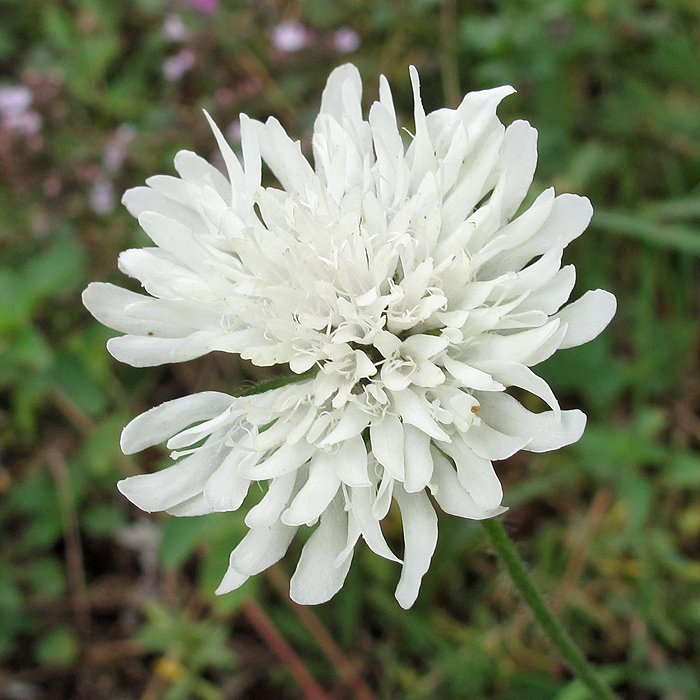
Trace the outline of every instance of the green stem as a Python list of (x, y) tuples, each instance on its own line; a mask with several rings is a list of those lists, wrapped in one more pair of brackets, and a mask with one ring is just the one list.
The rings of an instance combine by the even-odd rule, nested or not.
[(261, 393), (293, 383), (301, 382), (314, 377), (317, 373), (319, 369), (315, 368), (302, 374), (296, 374), (274, 377), (261, 381), (240, 394), (242, 396), (248, 396)]
[(596, 700), (618, 700), (617, 696), (600, 679), (582, 653), (555, 619), (534, 586), (522, 561), (500, 522), (496, 517), (481, 521), (491, 540), (492, 544), (504, 563), (513, 581), (551, 642), (571, 669), (588, 688)]
[(457, 108), (462, 98), (459, 82), (458, 63), (457, 28), (457, 0), (442, 0), (440, 15), (440, 54), (442, 82), (446, 105), (452, 108)]

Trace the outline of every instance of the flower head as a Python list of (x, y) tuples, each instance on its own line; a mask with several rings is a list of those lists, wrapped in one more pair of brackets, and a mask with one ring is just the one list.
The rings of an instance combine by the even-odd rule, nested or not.
[(166, 59), (163, 63), (163, 72), (167, 80), (175, 82), (179, 80), (183, 75), (195, 65), (196, 59), (195, 53), (191, 49), (183, 48), (176, 54)]
[(341, 53), (351, 53), (358, 49), (361, 44), (361, 38), (354, 30), (348, 27), (342, 27), (333, 33), (332, 38), (332, 43), (335, 49)]
[[(210, 119), (228, 171), (228, 178), (195, 154), (182, 150), (174, 161), (180, 177), (156, 176), (125, 194), (124, 201), (156, 246), (122, 252), (119, 269), (143, 283), (145, 295), (95, 282), (83, 293), (86, 306), (103, 323), (126, 334), (107, 343), (113, 357), (137, 367), (185, 361), (216, 350), (237, 354), (259, 366), (288, 365), (298, 381), (240, 398), (210, 391), (166, 402), (133, 420), (122, 433), (122, 449), (128, 454), (165, 441), (176, 463), (160, 472), (126, 478), (118, 488), (141, 509), (190, 516), (240, 508), (253, 482), (267, 484), (265, 495), (246, 514), (248, 533), (233, 551), (219, 592), (230, 591), (283, 557), (298, 528), (313, 527), (291, 581), (291, 595), (299, 603), (325, 602), (342, 587), (359, 537), (378, 555), (397, 561), (379, 526), (395, 500), (402, 517), (405, 547), (396, 598), (404, 608), (413, 604), (437, 542), (436, 502), (444, 512), (482, 520), (501, 513), (502, 489), (492, 463), (523, 449), (542, 453), (578, 440), (586, 421), (580, 410), (561, 410), (549, 386), (530, 369), (559, 349), (579, 345), (598, 335), (614, 315), (615, 298), (599, 289), (564, 307), (574, 285), (574, 267), (561, 267), (562, 249), (585, 230), (593, 211), (588, 199), (547, 190), (516, 217), (536, 169), (536, 130), (523, 120), (504, 127), (496, 116), (496, 105), (514, 89), (503, 87), (468, 94), (458, 108), (423, 112), (416, 69), (412, 69), (415, 133), (405, 145), (387, 81), (380, 78), (379, 99), (363, 119), (360, 75), (353, 65), (344, 65), (331, 72), (313, 132), (314, 168), (274, 117), (263, 124), (241, 115), (241, 162)], [(515, 386), (541, 398), (549, 410), (533, 414), (505, 390)], [(261, 186), (261, 161), (266, 161), (281, 187)]]
[(275, 49), (283, 53), (294, 53), (310, 45), (313, 41), (313, 35), (311, 31), (298, 21), (286, 20), (275, 26), (270, 33), (270, 40)]
[(193, 9), (201, 13), (206, 14), (213, 14), (217, 12), (219, 8), (219, 0), (191, 0), (190, 3)]
[(34, 135), (40, 131), (42, 124), (41, 114), (30, 108), (33, 101), (32, 91), (24, 85), (14, 85), (0, 88), (0, 127), (28, 136)]

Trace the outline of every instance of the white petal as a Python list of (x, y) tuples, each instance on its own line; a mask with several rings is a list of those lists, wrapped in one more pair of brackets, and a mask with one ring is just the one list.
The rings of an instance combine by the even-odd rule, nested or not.
[(257, 452), (262, 453), (280, 446), (287, 441), (290, 429), (294, 429), (293, 416), (290, 420), (289, 412), (277, 418), (274, 423), (261, 432), (256, 433), (252, 441), (252, 449)]
[(361, 487), (371, 485), (367, 469), (368, 461), (367, 449), (362, 436), (358, 435), (341, 443), (336, 456), (335, 465), (336, 473), (343, 483), (349, 486)]
[(494, 118), (497, 107), (504, 98), (516, 92), (512, 86), (506, 85), (484, 90), (470, 92), (463, 99), (457, 110), (461, 119), (470, 127), (470, 135), (474, 138), (486, 129), (490, 121)]
[[(474, 208), (494, 184), (492, 176), (498, 163), (498, 157), (505, 129), (501, 123), (496, 121), (493, 128), (484, 139), (483, 144), (478, 149), (477, 155), (473, 152), (466, 160), (457, 182), (445, 199), (442, 210), (443, 224), (443, 229), (450, 232), (454, 231), (467, 219)], [(435, 259), (440, 260), (442, 251), (439, 247)]]
[(370, 426), (370, 437), (372, 451), (376, 459), (388, 472), (393, 478), (403, 482), (404, 476), (404, 432), (402, 424), (397, 417), (388, 414)]
[(371, 420), (371, 416), (353, 404), (348, 404), (345, 409), (338, 423), (328, 436), (319, 443), (319, 447), (323, 447), (336, 444), (361, 434)]
[(428, 401), (409, 388), (405, 390), (396, 392), (390, 391), (396, 410), (401, 417), (404, 424), (410, 424), (416, 427), (423, 432), (436, 439), (446, 441), (450, 440), (449, 435), (442, 430), (430, 414), (429, 409), (430, 405)]
[(186, 202), (190, 201), (195, 205), (202, 191), (201, 186), (196, 186), (177, 177), (165, 175), (156, 175), (148, 178), (146, 182), (149, 187), (171, 200), (175, 201)]
[(401, 512), (405, 544), (404, 561), (400, 578), (395, 594), (396, 599), (404, 609), (410, 608), (417, 598), (421, 580), (428, 569), (437, 541), (438, 532), (437, 517), (425, 491), (411, 494), (406, 493), (400, 484), (396, 484), (394, 495)]
[(355, 519), (360, 529), (362, 536), (372, 551), (381, 556), (392, 561), (400, 561), (393, 553), (386, 542), (379, 523), (372, 510), (371, 489), (364, 487), (353, 487), (351, 491), (351, 506), (350, 513)]
[(425, 360), (419, 363), (417, 371), (409, 377), (413, 384), (422, 387), (437, 387), (445, 381), (445, 375), (441, 369), (435, 364), (429, 360)]
[(155, 244), (161, 249), (169, 252), (177, 259), (192, 267), (200, 267), (209, 257), (206, 249), (193, 237), (192, 230), (180, 222), (166, 217), (160, 214), (152, 212), (144, 212), (139, 217), (139, 224)]
[(149, 187), (142, 186), (128, 189), (122, 197), (122, 202), (133, 216), (138, 219), (141, 214), (147, 211), (155, 212), (174, 220), (180, 221), (193, 230), (197, 230), (205, 226), (199, 213), (190, 208), (187, 204), (171, 200), (162, 194)]
[(226, 166), (233, 192), (236, 193), (243, 189), (244, 185), (244, 172), (237, 157), (231, 148), (220, 130), (207, 111), (204, 109), (205, 116), (213, 132)]
[(602, 289), (587, 291), (581, 298), (565, 307), (557, 315), (561, 322), (568, 324), (566, 332), (560, 348), (568, 348), (585, 344), (599, 335), (611, 321), (616, 311), (617, 303), (614, 295)]
[(251, 120), (257, 131), (258, 141), (262, 157), (286, 191), (292, 193), (304, 192), (305, 188), (310, 184), (314, 176), (314, 172), (301, 151), (300, 141), (293, 141), (287, 134), (277, 119), (270, 117), (265, 124)]
[(460, 483), (454, 467), (437, 449), (433, 448), (432, 452), (434, 463), (434, 469), (431, 484), (431, 493), (444, 512), (464, 518), (479, 520), (489, 518), (504, 512), (507, 508), (499, 507), (492, 509), (486, 509), (478, 505)]
[[(320, 110), (319, 114), (328, 114), (341, 124), (346, 116), (362, 119), (360, 101), (362, 93), (362, 82), (359, 70), (352, 64), (347, 63), (337, 67), (330, 74), (323, 92)], [(351, 87), (351, 92), (355, 94), (356, 100), (348, 101), (344, 96), (348, 83)], [(352, 114), (348, 114), (348, 107), (355, 106), (355, 110)]]
[(334, 567), (339, 567), (346, 563), (348, 559), (352, 558), (354, 553), (354, 549), (361, 534), (361, 531), (356, 519), (348, 517), (347, 523), (348, 529), (345, 548), (339, 553), (333, 563)]
[(430, 436), (411, 425), (404, 425), (404, 453), (405, 475), (404, 489), (410, 494), (424, 489), (430, 480), (433, 468), (433, 461), (430, 449)]
[(504, 169), (493, 195), (500, 199), (502, 221), (509, 219), (516, 211), (522, 202), (532, 182), (537, 160), (537, 131), (528, 122), (521, 120), (516, 120), (505, 131), (501, 154), (501, 162)]
[(169, 363), (182, 362), (197, 358), (210, 352), (210, 343), (219, 334), (208, 331), (198, 331), (182, 338), (165, 338), (129, 335), (112, 338), (107, 342), (107, 349), (115, 359), (135, 367), (142, 367), (157, 366)]
[(246, 574), (242, 574), (235, 569), (229, 566), (215, 592), (216, 595), (222, 595), (233, 591), (241, 587), (250, 577)]
[[(547, 310), (553, 306), (551, 299), (552, 295), (549, 284), (559, 274), (565, 276), (562, 287), (573, 286), (575, 279), (575, 274), (571, 275), (574, 267), (569, 265), (565, 272), (560, 270), (563, 253), (563, 246), (557, 245), (546, 252), (541, 257), (513, 275), (512, 281), (507, 282), (509, 289), (509, 298), (524, 297), (518, 306), (518, 310), (527, 309)], [(554, 313), (569, 296), (565, 296), (562, 302), (547, 313)], [(505, 240), (504, 244), (508, 242), (508, 237), (504, 236)], [(538, 298), (543, 303), (537, 304)], [(556, 288), (553, 294), (557, 294)]]
[(233, 448), (229, 453), (218, 468), (208, 479), (204, 487), (204, 496), (212, 510), (217, 512), (234, 511), (241, 506), (249, 490), (250, 480), (239, 474), (239, 463), (248, 453), (242, 449)]
[[(568, 300), (575, 283), (576, 273), (573, 265), (568, 265), (561, 269), (547, 282), (530, 294), (518, 308), (523, 309), (537, 309), (551, 315), (558, 311), (564, 303)], [(538, 264), (537, 262), (525, 269), (526, 271)], [(545, 256), (539, 259), (544, 260)]]
[(243, 156), (246, 185), (246, 191), (251, 197), (261, 185), (262, 167), (260, 152), (255, 126), (247, 115), (241, 113), (240, 117), (241, 135), (241, 148)]
[(420, 84), (418, 72), (414, 66), (409, 66), (409, 70), (413, 93), (414, 103), (414, 116), (415, 134), (407, 153), (407, 158), (411, 164), (411, 183), (415, 191), (422, 180), (425, 173), (435, 169), (435, 156), (428, 129), (425, 112), (422, 103), (420, 92)]
[[(442, 122), (443, 126), (442, 133), (437, 137), (432, 137), (440, 160), (441, 172), (441, 188), (445, 193), (454, 185), (470, 148), (469, 137), (463, 124), (454, 110), (441, 109), (428, 115), (428, 125), (431, 132), (438, 128), (438, 123)], [(444, 150), (444, 155), (440, 152)]]
[(504, 460), (529, 444), (529, 438), (517, 436), (500, 432), (488, 425), (483, 419), (480, 424), (472, 424), (466, 432), (460, 436), (477, 456), (487, 460)]
[(447, 348), (449, 344), (449, 340), (443, 336), (437, 336), (422, 334), (415, 334), (407, 338), (402, 345), (402, 352), (406, 355), (418, 359), (428, 359), (433, 357)]
[(300, 525), (314, 521), (323, 513), (337, 493), (341, 483), (332, 466), (328, 464), (328, 453), (319, 450), (312, 459), (309, 466), (309, 474), (307, 480), (292, 501), (289, 507), (281, 516), (282, 522), (291, 525)]
[(120, 445), (124, 454), (132, 454), (165, 441), (182, 430), (195, 423), (216, 417), (228, 409), (237, 399), (224, 393), (216, 392), (201, 392), (169, 401), (147, 411), (131, 421), (122, 431)]
[(559, 418), (553, 410), (535, 414), (523, 407), (516, 399), (505, 394), (484, 394), (479, 397), (481, 404), (480, 416), (482, 420), (501, 432), (522, 437), (530, 440), (524, 449), (534, 452), (543, 452), (553, 450), (575, 442), (581, 437), (586, 425), (586, 416), (579, 410), (562, 411)]
[(395, 124), (396, 124), (396, 116), (394, 108), (393, 100), (389, 83), (385, 76), (382, 74), (379, 78), (379, 101), (389, 112)]
[(560, 325), (548, 338), (527, 357), (523, 360), (523, 364), (530, 366), (535, 366), (547, 359), (558, 350), (565, 335), (567, 330), (567, 325)]
[(297, 475), (295, 471), (275, 478), (269, 484), (268, 491), (259, 503), (248, 512), (245, 518), (245, 524), (252, 529), (258, 529), (272, 526), (280, 517), (282, 511), (286, 509), (296, 482)]
[(229, 566), (241, 574), (252, 576), (258, 574), (271, 566), (284, 556), (298, 528), (288, 526), (278, 521), (269, 527), (249, 531), (230, 555)]
[(464, 387), (489, 391), (502, 391), (506, 388), (501, 384), (493, 379), (489, 374), (474, 367), (446, 356), (440, 360), (447, 371)]
[[(217, 308), (216, 300), (211, 289), (201, 277), (170, 253), (157, 247), (149, 247), (138, 249), (127, 249), (118, 256), (118, 267), (122, 272), (140, 281), (146, 291), (153, 296), (182, 303), (185, 309), (190, 308), (193, 304), (201, 307), (207, 317)], [(214, 308), (210, 307), (211, 302)]]
[(559, 319), (555, 319), (544, 326), (506, 335), (491, 333), (483, 334), (464, 350), (461, 359), (468, 364), (478, 365), (481, 361), (497, 361), (501, 360), (526, 364), (535, 364), (530, 362), (531, 357), (555, 334), (560, 324)]
[(292, 428), (291, 426), (287, 438), (287, 442), (294, 444), (303, 438), (307, 433), (311, 425), (318, 414), (318, 409), (312, 405), (308, 407), (307, 411), (300, 416), (298, 421)]
[(254, 465), (245, 465), (241, 467), (241, 474), (247, 478), (258, 481), (268, 479), (273, 479), (296, 470), (308, 461), (315, 452), (317, 448), (304, 440), (294, 444), (285, 443), (280, 447), (269, 457)]
[[(539, 231), (551, 213), (555, 199), (553, 188), (549, 188), (541, 193), (530, 207), (522, 214), (503, 227), (498, 230), (498, 237), (506, 244), (505, 252), (487, 261), (479, 272), (479, 279), (488, 280), (496, 278), (504, 274), (518, 269), (534, 256), (530, 257), (517, 268), (510, 263), (511, 250), (517, 248), (530, 239)], [(460, 235), (466, 236), (471, 247), (480, 242), (471, 240), (477, 235), (473, 230), (475, 221), (471, 217), (457, 229), (453, 238), (459, 241), (460, 229), (464, 229)], [(442, 259), (447, 252), (448, 244), (452, 239), (446, 239), (439, 249), (436, 255), (437, 259)], [(479, 237), (486, 240), (494, 232), (490, 229)], [(472, 224), (470, 233), (468, 224)], [(481, 240), (481, 246), (486, 241)]]
[(563, 247), (582, 234), (590, 222), (593, 212), (592, 205), (587, 198), (571, 194), (562, 194), (555, 198), (548, 218), (538, 231), (530, 238), (528, 242), (515, 248), (499, 257), (498, 261), (501, 269), (512, 270), (519, 270), (534, 258), (545, 253), (556, 247)]
[(218, 169), (196, 153), (186, 150), (181, 150), (175, 155), (174, 162), (175, 167), (182, 179), (192, 183), (199, 187), (203, 184), (210, 185), (226, 198), (230, 192), (230, 184)]
[(483, 362), (479, 365), (487, 372), (491, 374), (506, 386), (515, 386), (523, 389), (537, 396), (547, 403), (555, 413), (559, 414), (560, 408), (556, 397), (546, 381), (541, 378), (525, 365), (509, 362)]
[(229, 429), (231, 425), (236, 424), (244, 413), (244, 410), (240, 408), (240, 402), (236, 402), (223, 412), (211, 419), (192, 426), (176, 434), (167, 441), (166, 446), (169, 450), (179, 450), (193, 445), (208, 436), (218, 431)]
[(192, 517), (210, 514), (215, 511), (209, 505), (202, 493), (200, 493), (174, 506), (167, 509), (166, 512), (170, 515), (181, 517)]
[(387, 470), (384, 470), (377, 493), (376, 497), (372, 505), (372, 514), (375, 519), (379, 521), (384, 519), (388, 513), (393, 499), (394, 479)]
[(492, 510), (500, 506), (503, 496), (502, 487), (491, 462), (486, 459), (477, 456), (458, 434), (453, 437), (452, 443), (448, 444), (440, 443), (439, 448), (454, 460), (457, 470), (459, 481), (478, 506), (486, 510)]
[(376, 102), (370, 108), (369, 121), (372, 131), (373, 142), (377, 160), (376, 166), (380, 175), (379, 183), (385, 203), (390, 206), (394, 203), (397, 194), (402, 194), (406, 179), (404, 155), (404, 148), (400, 133), (396, 127), (395, 118), (383, 104)]
[(347, 514), (336, 500), (322, 515), (319, 525), (303, 548), (299, 562), (290, 582), (290, 598), (301, 605), (313, 605), (327, 602), (341, 587), (346, 577), (353, 557), (349, 555), (340, 566), (336, 566), (336, 560), (346, 545), (348, 528), (347, 521)]
[(128, 312), (133, 305), (156, 301), (147, 296), (135, 293), (108, 283), (90, 283), (82, 295), (83, 304), (98, 321), (107, 326), (121, 332), (139, 335), (155, 334), (179, 337), (189, 334), (194, 328), (186, 324), (179, 323), (174, 334), (172, 324), (133, 316)]
[(214, 450), (203, 445), (194, 453), (171, 466), (154, 473), (129, 477), (118, 482), (117, 486), (121, 493), (138, 507), (147, 512), (154, 512), (169, 509), (201, 493), (208, 478), (219, 465), (220, 461), (216, 457)]
[(392, 362), (386, 362), (382, 367), (380, 374), (381, 381), (391, 392), (400, 392), (406, 390), (412, 382), (413, 374), (402, 371), (396, 368)]

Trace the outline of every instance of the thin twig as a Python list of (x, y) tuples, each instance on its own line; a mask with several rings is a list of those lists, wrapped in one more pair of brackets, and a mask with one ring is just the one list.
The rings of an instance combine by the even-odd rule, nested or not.
[(68, 470), (63, 454), (56, 446), (50, 446), (45, 452), (45, 458), (56, 486), (60, 507), (63, 531), (68, 585), (70, 594), (71, 605), (75, 619), (76, 627), (81, 633), (84, 640), (88, 637), (90, 625), (90, 607), (85, 578), (84, 561), (78, 525), (78, 521), (73, 493)]
[[(97, 427), (97, 423), (87, 414), (66, 394), (58, 389), (54, 389), (51, 394), (54, 404), (60, 412), (78, 431), (83, 438), (89, 437)], [(122, 467), (125, 474), (130, 476), (139, 473), (132, 459), (120, 451), (116, 454), (116, 458)]]
[(310, 608), (298, 604), (291, 600), (288, 593), (289, 585), (287, 578), (278, 566), (274, 566), (267, 570), (267, 576), (271, 583), (282, 596), (287, 604), (295, 613), (301, 622), (305, 626), (334, 667), (342, 683), (346, 684), (352, 688), (358, 700), (376, 700), (371, 690), (358, 673), (355, 666), (338, 645), (319, 619)]
[(571, 592), (575, 587), (582, 573), (585, 564), (587, 551), (610, 506), (612, 496), (608, 489), (602, 488), (595, 495), (588, 512), (580, 538), (572, 552), (563, 575), (555, 592), (550, 602), (550, 607), (555, 615), (560, 615), (564, 608)]
[(83, 409), (71, 398), (61, 390), (54, 388), (51, 394), (53, 400), (56, 406), (59, 410), (77, 429), (81, 435), (86, 436), (91, 434), (96, 427), (93, 419), (83, 411)]
[(119, 639), (94, 643), (86, 650), (85, 659), (87, 665), (95, 667), (106, 667), (113, 666), (121, 660), (145, 655), (149, 651), (139, 641), (132, 639)]
[(328, 696), (310, 673), (300, 658), (291, 647), (259, 604), (253, 598), (247, 598), (242, 607), (242, 611), (260, 636), (287, 667), (301, 688), (306, 700), (329, 700)]

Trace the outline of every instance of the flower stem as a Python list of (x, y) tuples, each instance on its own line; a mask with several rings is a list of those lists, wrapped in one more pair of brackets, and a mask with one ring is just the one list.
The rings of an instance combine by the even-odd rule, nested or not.
[(318, 373), (318, 368), (314, 368), (301, 374), (295, 374), (273, 377), (259, 382), (240, 394), (242, 396), (249, 396), (262, 393), (274, 389), (293, 383), (301, 382), (314, 377)]
[(556, 620), (535, 588), (526, 570), (525, 566), (497, 517), (481, 521), (491, 540), (492, 544), (504, 563), (513, 581), (551, 642), (571, 669), (587, 687), (595, 700), (618, 700), (617, 696), (601, 681), (590, 664), (572, 640)]

